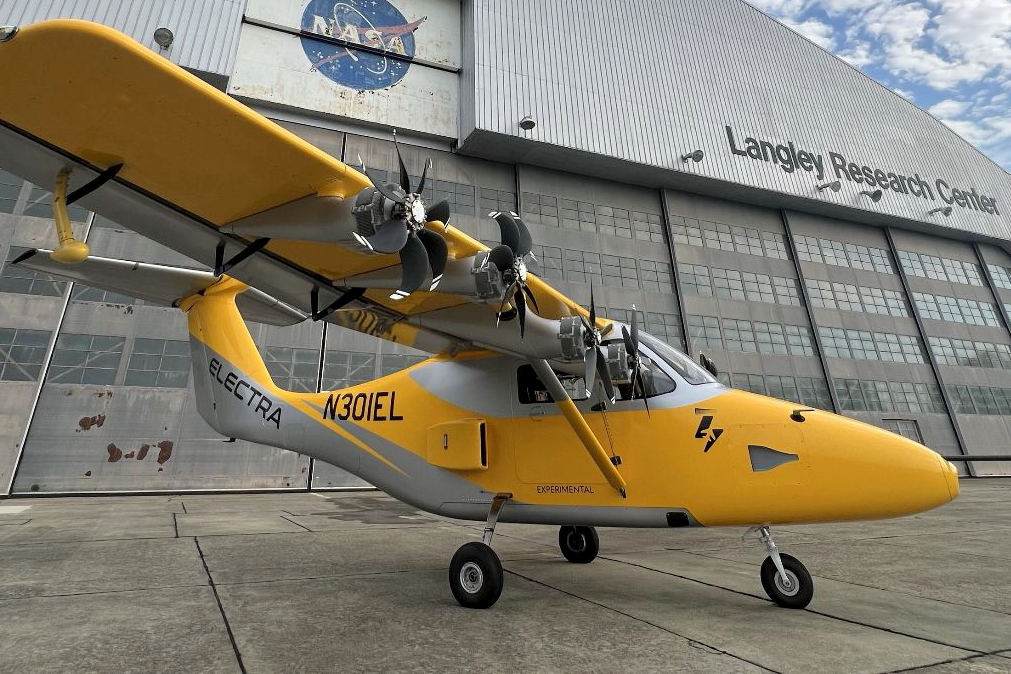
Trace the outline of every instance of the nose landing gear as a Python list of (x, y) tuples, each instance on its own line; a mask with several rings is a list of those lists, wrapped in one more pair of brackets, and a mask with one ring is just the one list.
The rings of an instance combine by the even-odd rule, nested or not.
[(593, 561), (599, 552), (599, 539), (596, 531), (593, 527), (583, 526), (562, 526), (559, 531), (559, 546), (562, 553), (569, 562), (580, 564), (585, 564)]
[(501, 509), (512, 494), (497, 494), (491, 504), (482, 541), (466, 543), (457, 550), (452, 559), (449, 571), (449, 581), (452, 593), (459, 603), (466, 608), (488, 608), (495, 604), (501, 594), (504, 583), (504, 573), (499, 557), (490, 546)]
[(814, 589), (813, 580), (805, 566), (793, 556), (779, 552), (772, 538), (770, 526), (748, 529), (745, 535), (757, 529), (760, 541), (764, 544), (769, 555), (762, 563), (760, 576), (763, 587), (772, 601), (781, 607), (799, 609), (805, 608), (811, 601)]

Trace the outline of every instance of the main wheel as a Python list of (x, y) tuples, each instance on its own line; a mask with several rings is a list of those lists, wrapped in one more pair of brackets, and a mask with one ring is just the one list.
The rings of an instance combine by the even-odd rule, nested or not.
[(807, 569), (799, 560), (788, 554), (779, 554), (786, 574), (785, 579), (780, 575), (772, 558), (768, 556), (762, 563), (760, 575), (762, 584), (769, 597), (779, 606), (788, 608), (801, 609), (806, 607), (812, 599), (814, 590), (813, 581)]
[(595, 528), (586, 526), (562, 526), (559, 531), (559, 546), (563, 554), (568, 561), (574, 563), (585, 564), (593, 561), (599, 552), (599, 539)]
[(495, 604), (502, 591), (504, 580), (504, 574), (501, 563), (496, 553), (486, 544), (479, 542), (472, 542), (462, 545), (453, 556), (449, 571), (449, 583), (454, 596), (461, 605), (468, 608), (487, 608)]

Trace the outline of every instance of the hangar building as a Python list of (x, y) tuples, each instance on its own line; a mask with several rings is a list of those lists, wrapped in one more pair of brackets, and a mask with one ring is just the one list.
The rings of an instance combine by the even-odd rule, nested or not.
[[(1006, 454), (1011, 436), (1011, 176), (929, 114), (740, 0), (629, 0), (620, 7), (603, 0), (140, 0), (2, 0), (0, 24), (21, 25), (52, 17), (84, 18), (112, 25), (338, 158), (390, 171), (396, 166), (389, 129), (398, 128), (410, 171), (418, 175), (427, 156), (435, 161), (428, 199), (450, 201), (454, 225), (485, 241), (498, 243), (489, 210), (516, 210), (532, 228), (539, 273), (577, 300), (588, 304), (591, 284), (605, 315), (626, 320), (635, 309), (650, 332), (692, 352), (706, 351), (733, 385), (852, 416), (922, 441), (943, 454)], [(29, 247), (53, 245), (48, 189), (0, 172), (0, 494), (355, 487), (363, 484), (342, 471), (291, 452), (217, 438), (195, 412), (183, 314), (77, 284), (59, 282), (6, 264)], [(419, 361), (421, 353), (336, 327), (308, 322), (287, 330), (254, 325), (253, 332), (279, 385), (309, 391), (364, 381)], [(100, 216), (72, 207), (71, 214), (95, 254), (183, 265), (196, 264)], [(1011, 463), (962, 465), (972, 474), (1011, 474)], [(201, 148), (179, 148), (199, 161)]]

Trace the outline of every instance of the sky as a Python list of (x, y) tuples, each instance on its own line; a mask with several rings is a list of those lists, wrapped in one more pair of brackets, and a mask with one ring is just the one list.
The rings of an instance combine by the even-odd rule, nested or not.
[(935, 116), (1001, 166), (1011, 172), (1011, 0), (885, 0), (878, 2), (866, 0), (748, 0), (751, 4), (795, 30)]

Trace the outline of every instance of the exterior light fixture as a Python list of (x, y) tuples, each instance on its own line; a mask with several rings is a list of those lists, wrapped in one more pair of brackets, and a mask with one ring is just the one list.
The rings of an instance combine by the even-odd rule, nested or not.
[(162, 50), (167, 49), (174, 43), (174, 34), (172, 30), (164, 27), (159, 27), (154, 32), (154, 40)]
[(933, 215), (939, 213), (946, 217), (950, 216), (952, 212), (952, 206), (946, 206), (933, 209), (928, 212), (928, 215)]
[(686, 162), (690, 160), (697, 163), (701, 161), (704, 157), (704, 153), (701, 149), (697, 149), (692, 152), (684, 155), (680, 158), (682, 162)]
[(841, 188), (841, 181), (837, 180), (837, 181), (827, 183), (817, 186), (817, 190), (821, 191), (825, 189), (830, 189), (834, 192), (838, 193)]
[(525, 131), (529, 131), (535, 128), (536, 124), (536, 120), (529, 116), (525, 116), (520, 120), (519, 125), (521, 129)]
[(873, 192), (864, 190), (859, 193), (862, 195), (868, 196), (872, 202), (876, 203), (880, 201), (882, 197), (883, 193), (879, 188)]
[(0, 26), (0, 43), (2, 43), (11, 40), (15, 36), (18, 31), (18, 26)]

